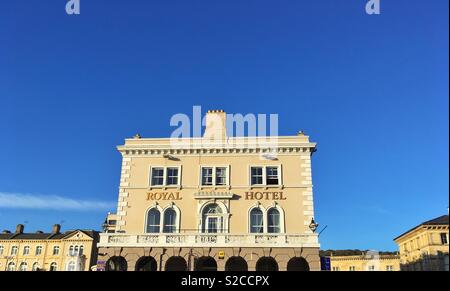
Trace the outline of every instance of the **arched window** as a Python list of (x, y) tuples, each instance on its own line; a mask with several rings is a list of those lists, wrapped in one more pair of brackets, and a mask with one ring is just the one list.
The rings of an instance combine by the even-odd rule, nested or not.
[(57, 271), (57, 263), (56, 262), (52, 262), (50, 266), (49, 272), (50, 271)]
[(147, 228), (146, 232), (149, 233), (159, 233), (160, 231), (160, 212), (157, 208), (153, 208), (148, 211), (147, 220)]
[(271, 208), (267, 213), (267, 221), (268, 233), (279, 233), (281, 232), (280, 221), (280, 212), (275, 208)]
[(261, 209), (257, 208), (253, 208), (250, 212), (250, 233), (262, 233), (264, 232), (263, 219), (263, 213)]
[(34, 262), (36, 263), (33, 263), (32, 267), (32, 271), (38, 271), (39, 267), (39, 266), (38, 262)]
[(74, 261), (72, 261), (68, 263), (67, 266), (66, 270), (69, 271), (76, 271), (76, 265)]
[(202, 214), (202, 232), (211, 233), (215, 233), (222, 232), (223, 230), (223, 214), (222, 210), (219, 205), (215, 203), (211, 203), (204, 208)]
[(169, 208), (165, 210), (164, 215), (164, 219), (163, 232), (166, 233), (172, 233), (176, 232), (176, 223), (177, 215), (174, 209), (170, 208)]
[(9, 262), (7, 266), (7, 271), (15, 271), (15, 263), (13, 262)]
[(19, 271), (27, 271), (27, 263), (26, 262), (22, 262), (19, 267)]

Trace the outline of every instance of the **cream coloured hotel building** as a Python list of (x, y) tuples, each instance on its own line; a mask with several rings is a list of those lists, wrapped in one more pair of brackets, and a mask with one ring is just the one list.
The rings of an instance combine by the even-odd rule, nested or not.
[(247, 270), (251, 271), (320, 270), (319, 247), (318, 236), (315, 232), (311, 167), (311, 157), (316, 149), (316, 144), (310, 141), (308, 136), (301, 132), (293, 136), (280, 136), (267, 143), (267, 137), (226, 137), (226, 114), (221, 109), (207, 112), (205, 133), (199, 138), (181, 138), (175, 144), (171, 138), (142, 138), (138, 135), (125, 141), (125, 145), (117, 146), (122, 158), (122, 166), (117, 213), (111, 214), (111, 222), (104, 233), (100, 234), (98, 268), (109, 271), (118, 270), (138, 271), (191, 270)]

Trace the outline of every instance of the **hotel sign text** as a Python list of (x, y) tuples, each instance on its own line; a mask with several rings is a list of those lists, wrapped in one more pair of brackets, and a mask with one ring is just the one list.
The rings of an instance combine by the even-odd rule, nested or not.
[(245, 192), (245, 199), (248, 200), (284, 200), (288, 199), (284, 196), (283, 192), (273, 192), (263, 191), (261, 192)]

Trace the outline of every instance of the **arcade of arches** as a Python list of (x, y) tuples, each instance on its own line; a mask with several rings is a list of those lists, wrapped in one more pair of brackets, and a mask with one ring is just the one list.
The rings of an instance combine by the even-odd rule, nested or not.
[(183, 252), (176, 254), (173, 250), (171, 254), (155, 251), (151, 251), (141, 255), (127, 253), (123, 256), (115, 254), (109, 255), (105, 259), (105, 271), (186, 271), (190, 270), (195, 271), (303, 271), (316, 270), (319, 262), (312, 261), (308, 261), (308, 258), (315, 257), (307, 254), (290, 256), (270, 253), (264, 254), (260, 254), (244, 252), (236, 253), (231, 253), (223, 258), (219, 258), (216, 252), (203, 253), (195, 252)]

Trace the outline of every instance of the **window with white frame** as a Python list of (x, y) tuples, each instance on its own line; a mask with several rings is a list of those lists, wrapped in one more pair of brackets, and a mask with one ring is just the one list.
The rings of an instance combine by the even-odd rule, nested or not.
[(368, 268), (369, 271), (375, 271), (375, 266), (373, 265), (369, 265)]
[(356, 271), (356, 267), (354, 266), (349, 266), (349, 271)]
[(15, 263), (13, 262), (9, 262), (7, 266), (7, 269), (5, 270), (10, 271), (15, 271)]
[(30, 246), (25, 246), (23, 250), (23, 255), (29, 255), (30, 253)]
[(57, 267), (58, 269), (57, 264), (56, 262), (52, 262), (50, 265), (49, 271), (57, 271)]
[(10, 255), (17, 255), (18, 251), (18, 246), (14, 246), (11, 248)]
[(4, 250), (4, 246), (0, 245), (0, 255), (3, 255)]
[(338, 267), (332, 267), (332, 271), (340, 271), (340, 268)]
[(53, 249), (53, 253), (52, 253), (55, 257), (55, 255), (59, 255), (59, 246), (54, 246)]
[(164, 168), (152, 168), (151, 173), (152, 177), (151, 180), (151, 185), (154, 186), (163, 186), (164, 184)]
[(266, 167), (266, 184), (269, 185), (279, 185), (278, 167)]
[(280, 212), (275, 208), (270, 208), (268, 212), (267, 211), (267, 216), (268, 230), (267, 228), (268, 233), (279, 233), (281, 232), (280, 219)]
[(251, 184), (254, 185), (262, 185), (263, 183), (263, 167), (251, 167)]
[(281, 181), (280, 166), (252, 166), (250, 169), (250, 176), (251, 174), (250, 181), (251, 185), (280, 185)]
[(224, 186), (228, 184), (228, 167), (201, 167), (201, 185), (204, 186)]
[(38, 271), (40, 267), (39, 268), (39, 264), (40, 263), (36, 262), (34, 263), (33, 263), (32, 267), (32, 271)]
[(386, 267), (386, 271), (393, 271), (394, 269), (392, 265), (387, 265)]
[(27, 271), (27, 264), (26, 262), (22, 262), (19, 266), (19, 271)]
[(83, 255), (83, 251), (84, 249), (83, 245), (71, 245), (69, 248), (69, 255), (72, 256), (81, 256)]
[(216, 174), (215, 180), (215, 184), (216, 186), (227, 185), (227, 168), (225, 167), (216, 167), (215, 175)]
[(253, 208), (250, 212), (250, 233), (263, 233), (264, 231), (263, 217), (263, 213), (261, 209), (257, 208)]
[(174, 209), (169, 208), (164, 211), (163, 228), (163, 232), (166, 233), (175, 233), (176, 231), (176, 223), (177, 215)]
[(178, 185), (178, 168), (174, 168), (170, 167), (171, 168), (167, 168), (167, 174), (166, 185)]
[(76, 271), (76, 263), (74, 261), (70, 261), (67, 265), (67, 266), (66, 270), (69, 271)]
[(44, 248), (41, 246), (37, 246), (35, 251), (35, 255), (37, 256), (42, 254), (42, 250)]
[(159, 210), (157, 208), (153, 208), (149, 210), (147, 216), (147, 223), (146, 232), (149, 233), (159, 233), (160, 231), (160, 218), (161, 214)]
[(178, 186), (180, 183), (180, 167), (152, 167), (151, 170), (151, 177), (150, 182), (151, 186), (155, 187), (174, 186)]

